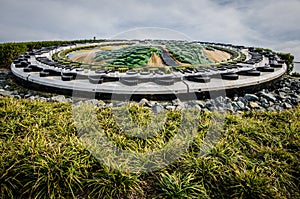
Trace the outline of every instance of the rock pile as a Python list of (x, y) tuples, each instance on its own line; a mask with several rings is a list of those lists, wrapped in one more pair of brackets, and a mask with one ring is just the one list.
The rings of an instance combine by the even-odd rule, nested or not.
[[(256, 110), (261, 111), (280, 111), (293, 108), (299, 105), (300, 101), (300, 80), (286, 77), (278, 81), (273, 85), (275, 89), (262, 90), (256, 93), (252, 94), (249, 93), (242, 96), (236, 96), (232, 98), (221, 96), (214, 99), (182, 101), (178, 99), (166, 102), (161, 102), (149, 101), (143, 98), (140, 102), (136, 102), (137, 105), (151, 108), (154, 113), (158, 113), (164, 110), (182, 110), (190, 107), (194, 107), (204, 112), (207, 111), (215, 111), (236, 113), (244, 111)], [(11, 87), (8, 85), (6, 79), (10, 72), (0, 72), (0, 96), (10, 96), (19, 99), (38, 100), (48, 102), (63, 102), (72, 103), (72, 98), (61, 95), (50, 97), (45, 97), (34, 94), (30, 92), (26, 93), (20, 92), (16, 90), (11, 90)], [(92, 99), (92, 100), (81, 101), (80, 103), (91, 103), (99, 107), (119, 107), (125, 105), (130, 102), (112, 102), (106, 103), (101, 100)]]
[[(271, 91), (265, 89), (256, 93), (252, 94), (246, 94), (242, 96), (238, 96), (231, 98), (221, 96), (214, 99), (182, 101), (178, 99), (166, 102), (161, 102), (149, 101), (146, 99), (142, 99), (140, 102), (136, 103), (137, 105), (151, 108), (154, 113), (158, 113), (164, 110), (182, 110), (190, 107), (194, 107), (203, 112), (208, 111), (214, 111), (225, 112), (238, 113), (244, 111), (256, 110), (259, 111), (282, 111), (286, 109), (294, 108), (300, 104), (300, 80), (295, 79), (291, 78), (284, 78), (273, 85), (278, 88)], [(102, 100), (101, 103), (96, 103), (97, 107), (116, 106), (122, 106), (128, 103), (122, 102), (118, 102), (105, 104)]]

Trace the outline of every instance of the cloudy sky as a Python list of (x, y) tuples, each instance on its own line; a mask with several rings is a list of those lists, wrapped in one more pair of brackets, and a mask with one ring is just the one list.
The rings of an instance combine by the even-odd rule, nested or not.
[(56, 40), (66, 40), (92, 38), (96, 36), (98, 38), (163, 38), (178, 39), (185, 38), (193, 40), (210, 41), (265, 47), (284, 52), (292, 52), (300, 61), (300, 0), (238, 0), (234, 1), (228, 0), (27, 0), (23, 1), (17, 0), (0, 0), (0, 42), (17, 41)]

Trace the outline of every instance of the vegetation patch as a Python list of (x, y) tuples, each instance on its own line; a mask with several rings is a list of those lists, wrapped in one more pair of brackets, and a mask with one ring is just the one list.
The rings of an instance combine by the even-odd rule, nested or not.
[(214, 63), (213, 61), (206, 57), (204, 53), (203, 52), (204, 46), (198, 43), (172, 43), (170, 42), (166, 44), (166, 47), (170, 53), (171, 53), (174, 58), (183, 63), (187, 63), (193, 65), (210, 64)]
[(152, 53), (156, 53), (157, 55), (161, 55), (161, 51), (157, 48), (152, 46), (138, 46), (132, 45), (119, 49), (107, 50), (99, 51), (96, 56), (95, 61), (98, 62), (105, 61), (105, 65), (121, 66), (136, 67), (141, 66), (145, 66), (147, 65), (152, 54)]
[[(78, 137), (72, 116), (71, 105), (66, 103), (53, 103), (5, 98), (0, 98), (0, 192), (1, 198), (153, 198), (294, 198), (300, 198), (299, 166), (300, 156), (300, 108), (283, 112), (247, 112), (237, 115), (226, 115), (225, 123), (221, 127), (221, 138), (209, 154), (203, 157), (199, 156), (204, 138), (212, 120), (213, 113), (198, 113), (200, 118), (197, 135), (184, 154), (177, 160), (165, 168), (149, 173), (133, 173), (115, 170), (106, 166), (92, 156)], [(167, 111), (166, 115), (168, 119), (161, 132), (154, 137), (141, 139), (124, 134), (116, 122), (111, 108), (95, 109), (100, 126), (104, 129), (106, 134), (116, 146), (129, 151), (137, 151), (141, 153), (160, 149), (177, 133), (176, 128), (179, 123), (181, 115), (179, 111)], [(131, 105), (129, 109), (129, 119), (123, 128), (131, 121), (137, 123), (141, 128), (149, 123), (153, 113), (146, 107)]]
[(30, 51), (47, 47), (58, 46), (66, 44), (76, 44), (85, 43), (98, 42), (102, 42), (106, 40), (96, 40), (98, 41), (92, 40), (75, 40), (73, 41), (48, 41), (28, 42), (10, 43), (6, 43), (0, 44), (0, 67), (5, 68), (9, 68), (14, 59), (19, 56), (29, 51)]
[(294, 72), (290, 75), (293, 77), (300, 77), (300, 73), (296, 72)]

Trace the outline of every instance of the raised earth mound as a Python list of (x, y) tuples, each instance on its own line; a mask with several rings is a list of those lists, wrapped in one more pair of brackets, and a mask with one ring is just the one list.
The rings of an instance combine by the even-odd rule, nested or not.
[[(121, 43), (115, 43), (114, 45), (108, 44), (101, 47), (97, 46), (91, 48), (72, 51), (66, 55), (72, 61), (87, 64), (97, 64), (105, 66), (109, 65), (120, 66), (131, 66), (135, 67), (140, 66), (152, 66), (175, 65), (184, 66), (217, 63), (228, 60), (232, 57), (232, 54), (224, 51), (215, 49), (199, 43), (179, 42), (172, 41), (163, 43), (154, 42), (146, 44), (134, 43), (125, 44)], [(173, 64), (169, 64), (166, 59), (170, 59), (174, 61)]]

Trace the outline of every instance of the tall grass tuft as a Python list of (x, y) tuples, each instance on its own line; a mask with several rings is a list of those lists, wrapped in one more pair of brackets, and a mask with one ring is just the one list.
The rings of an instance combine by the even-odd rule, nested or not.
[[(158, 170), (146, 173), (137, 172), (131, 173), (125, 170), (118, 170), (97, 159), (86, 146), (79, 137), (72, 115), (71, 105), (67, 103), (52, 103), (4, 98), (0, 98), (0, 198), (7, 198), (283, 198), (287, 199), (300, 198), (300, 121), (300, 107), (282, 112), (258, 112), (252, 111), (237, 115), (225, 115), (225, 122), (218, 126), (220, 119), (212, 114), (204, 113), (199, 113), (199, 124), (197, 128), (197, 133), (182, 155), (173, 162)], [(178, 132), (182, 115), (180, 111), (166, 111), (164, 120), (155, 127), (155, 133), (143, 129), (148, 125), (153, 125), (150, 120), (155, 116), (148, 108), (129, 105), (127, 114), (122, 115), (123, 111), (117, 112), (110, 108), (100, 109), (95, 108), (96, 116), (99, 125), (109, 140), (121, 149), (136, 153), (142, 156), (148, 152), (161, 150)], [(205, 156), (201, 156), (205, 138), (209, 129), (213, 124), (220, 133), (220, 138)], [(126, 134), (126, 128), (131, 128), (132, 124), (136, 124), (135, 134)], [(126, 124), (118, 124), (117, 113), (120, 119), (127, 120)], [(149, 165), (158, 163), (149, 159)], [(147, 135), (141, 138), (143, 132)]]

